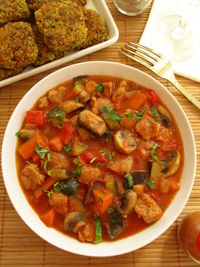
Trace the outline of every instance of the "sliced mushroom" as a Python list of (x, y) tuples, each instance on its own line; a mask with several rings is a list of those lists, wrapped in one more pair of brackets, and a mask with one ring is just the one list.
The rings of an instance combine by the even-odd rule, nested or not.
[(116, 238), (117, 237), (124, 231), (125, 225), (126, 225), (124, 221), (123, 222), (122, 224), (111, 224), (111, 225), (107, 223), (105, 223), (105, 227), (107, 230), (109, 237), (111, 240)]
[(172, 118), (168, 111), (161, 105), (159, 104), (157, 108), (159, 113), (160, 113), (162, 122), (163, 123), (165, 127), (170, 127), (172, 124)]
[(171, 162), (167, 162), (167, 166), (165, 171), (166, 171), (163, 176), (166, 177), (168, 177), (174, 175), (178, 170), (180, 165), (181, 157), (179, 152), (177, 152), (176, 155), (177, 156), (173, 158), (169, 161)]
[(17, 135), (18, 135), (19, 138), (25, 141), (29, 139), (34, 136), (34, 135), (36, 131), (35, 129), (26, 129), (24, 128), (20, 130)]
[(121, 152), (126, 154), (130, 154), (132, 152), (136, 149), (136, 142), (135, 138), (132, 133), (128, 130), (119, 130), (114, 136), (114, 143), (117, 149)]
[(120, 208), (122, 211), (122, 215), (123, 217), (127, 217), (128, 214), (132, 212), (135, 206), (137, 199), (137, 195), (133, 190), (129, 190), (124, 193), (124, 194)]
[(83, 110), (85, 111), (80, 112), (78, 118), (78, 125), (85, 128), (94, 134), (99, 135), (97, 136), (102, 136), (106, 131), (107, 130), (106, 125), (103, 119), (95, 114), (88, 110)]
[(84, 107), (84, 105), (80, 103), (76, 103), (76, 102), (72, 100), (70, 100), (63, 102), (63, 103), (61, 107), (65, 112), (67, 114), (80, 108)]
[(76, 212), (71, 212), (66, 215), (64, 222), (64, 229), (68, 231), (76, 231), (76, 232), (80, 229), (77, 229), (77, 225), (80, 225), (80, 221), (82, 226), (85, 220), (83, 213), (75, 211)]

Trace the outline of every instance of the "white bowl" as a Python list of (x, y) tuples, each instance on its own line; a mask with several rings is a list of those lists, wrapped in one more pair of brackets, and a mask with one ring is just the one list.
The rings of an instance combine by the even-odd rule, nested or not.
[[(88, 62), (72, 65), (61, 69), (49, 75), (32, 87), (19, 103), (13, 113), (8, 123), (3, 142), (2, 149), (2, 166), (4, 181), (8, 194), (13, 205), (18, 213), (24, 221), (34, 232), (47, 241), (57, 247), (70, 252), (82, 255), (93, 256), (113, 256), (129, 252), (135, 250), (144, 246), (151, 242), (162, 234), (174, 222), (181, 212), (187, 201), (191, 192), (195, 176), (196, 164), (196, 152), (195, 143), (191, 127), (185, 114), (178, 102), (166, 88), (153, 78), (145, 73), (129, 66), (118, 63), (98, 61), (96, 62)], [(149, 88), (154, 89), (170, 110), (174, 115), (180, 131), (184, 145), (184, 165), (181, 182), (181, 187), (172, 202), (159, 221), (141, 232), (124, 239), (111, 242), (103, 242), (99, 244), (92, 244), (82, 243), (59, 232), (52, 228), (46, 227), (28, 203), (19, 183), (16, 171), (15, 156), (15, 150), (17, 139), (15, 134), (20, 128), (24, 119), (26, 110), (30, 109), (37, 100), (51, 88), (63, 82), (80, 75), (88, 75), (86, 74), (107, 75), (114, 76), (129, 80), (132, 80)]]

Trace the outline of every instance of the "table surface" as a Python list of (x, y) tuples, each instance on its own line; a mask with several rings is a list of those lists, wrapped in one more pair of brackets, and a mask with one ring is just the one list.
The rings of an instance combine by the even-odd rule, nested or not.
[[(184, 215), (199, 209), (200, 205), (200, 166), (197, 164), (195, 183), (191, 194), (187, 204), (179, 217), (167, 231), (153, 242), (141, 249), (121, 256), (105, 258), (96, 258), (80, 256), (65, 252), (47, 243), (30, 230), (20, 218), (14, 209), (10, 201), (6, 192), (2, 177), (2, 173), (0, 173), (0, 266), (57, 266), (69, 266), (73, 267), (78, 266), (113, 266), (128, 267), (133, 266), (138, 267), (149, 266), (170, 267), (195, 266), (199, 266), (188, 258), (184, 253), (178, 243), (177, 238), (177, 227)], [(99, 60), (108, 60), (127, 64), (142, 70), (159, 80), (162, 84), (166, 86), (179, 102), (183, 108), (191, 124), (194, 133), (197, 149), (197, 163), (200, 155), (200, 137), (199, 130), (200, 128), (199, 111), (186, 99), (168, 82), (159, 78), (150, 71), (135, 62), (127, 59), (119, 53), (121, 47), (128, 41), (138, 42), (139, 41), (149, 14), (150, 8), (140, 15), (135, 17), (127, 17), (119, 13), (116, 9), (111, 0), (106, 0), (107, 3), (117, 25), (120, 33), (119, 40), (113, 45), (107, 48), (64, 65), (61, 67), (80, 62)], [(42, 78), (57, 69), (51, 70), (15, 83), (0, 89), (0, 143), (2, 143), (4, 132), (9, 118), (17, 104), (29, 89)], [(199, 93), (199, 84), (190, 80), (181, 77), (177, 77), (178, 80), (186, 89), (200, 100)]]

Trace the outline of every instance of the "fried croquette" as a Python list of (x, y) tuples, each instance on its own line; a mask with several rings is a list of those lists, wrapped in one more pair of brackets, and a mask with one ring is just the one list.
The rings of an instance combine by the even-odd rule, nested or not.
[(11, 69), (19, 69), (24, 68), (30, 64), (32, 64), (37, 58), (38, 52), (38, 48), (36, 44), (34, 35), (30, 24), (26, 22), (16, 22), (14, 23), (7, 23), (4, 27), (0, 28), (0, 68)]
[(39, 9), (35, 13), (36, 25), (39, 31), (42, 35), (47, 46), (51, 49), (57, 51), (63, 51), (75, 49), (76, 47), (80, 47), (84, 44), (87, 37), (87, 29), (83, 12), (83, 7), (75, 3), (70, 1), (66, 1), (65, 3), (58, 2), (54, 2), (48, 3), (44, 5)]
[[(35, 11), (42, 7), (43, 5), (47, 3), (51, 3), (53, 1), (51, 0), (27, 0), (27, 2), (30, 8)], [(87, 1), (88, 0), (70, 0), (72, 2), (76, 2), (74, 3), (81, 4), (82, 6), (86, 5)], [(69, 1), (69, 0), (54, 0), (57, 1), (64, 2)]]
[(23, 69), (12, 69), (14, 70), (0, 68), (0, 81), (2, 80), (18, 74), (22, 72)]
[(65, 53), (64, 51), (54, 51), (48, 48), (46, 44), (44, 43), (42, 35), (39, 33), (35, 25), (33, 25), (32, 27), (36, 38), (36, 42), (38, 47), (38, 56), (36, 60), (33, 64), (33, 65), (38, 66), (45, 64), (45, 63), (50, 62), (59, 58), (63, 57)]
[(94, 10), (90, 9), (85, 9), (84, 14), (85, 14), (85, 18), (87, 29), (88, 27), (88, 32), (86, 40), (84, 44), (81, 48), (85, 48), (105, 41), (109, 38), (108, 37), (109, 33), (108, 28), (105, 21), (103, 17)]
[(13, 22), (21, 20), (25, 20), (29, 18), (30, 14), (29, 8), (25, 0), (0, 0), (0, 26), (2, 26), (7, 23), (9, 22)]

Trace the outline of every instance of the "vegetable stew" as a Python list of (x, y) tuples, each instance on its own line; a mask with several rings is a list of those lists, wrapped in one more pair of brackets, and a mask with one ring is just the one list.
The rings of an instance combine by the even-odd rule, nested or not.
[(16, 159), (19, 181), (29, 202), (40, 218), (48, 227), (52, 227), (83, 242), (98, 243), (104, 240), (114, 240), (132, 235), (148, 227), (153, 223), (159, 220), (179, 189), (184, 160), (181, 136), (174, 118), (166, 106), (153, 89), (148, 89), (134, 82), (108, 76), (81, 76), (65, 82), (50, 90), (40, 98), (31, 110), (27, 110), (25, 119), (21, 128), (16, 134), (18, 141), (16, 152)]

